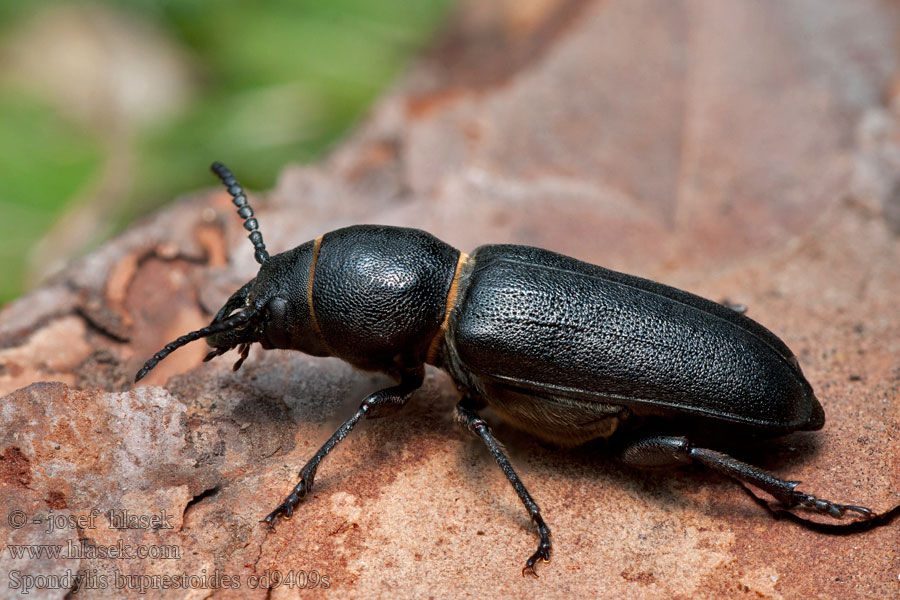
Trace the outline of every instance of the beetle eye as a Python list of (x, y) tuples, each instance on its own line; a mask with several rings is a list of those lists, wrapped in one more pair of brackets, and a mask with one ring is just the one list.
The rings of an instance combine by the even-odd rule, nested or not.
[(289, 347), (289, 338), (287, 320), (287, 302), (282, 298), (276, 297), (267, 302), (266, 309), (267, 317), (265, 329), (269, 340), (274, 346), (284, 348)]
[(283, 298), (276, 297), (270, 300), (266, 306), (266, 310), (269, 321), (278, 325), (276, 326), (283, 327), (286, 316), (287, 307), (287, 303)]

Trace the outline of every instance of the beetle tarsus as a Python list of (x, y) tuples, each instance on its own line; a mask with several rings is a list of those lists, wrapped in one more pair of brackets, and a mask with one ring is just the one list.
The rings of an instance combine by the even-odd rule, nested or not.
[(792, 505), (797, 506), (801, 506), (821, 514), (825, 514), (837, 519), (843, 518), (848, 513), (855, 513), (854, 517), (861, 521), (871, 520), (875, 515), (870, 509), (860, 506), (839, 504), (804, 493), (794, 492)]
[(281, 504), (261, 521), (274, 529), (274, 524), (279, 516), (286, 520), (291, 520), (295, 510), (299, 503), (307, 497), (308, 493), (311, 489), (311, 478), (308, 478), (301, 470), (300, 481)]
[[(546, 563), (550, 563), (550, 547), (545, 548), (541, 547), (544, 544), (542, 543), (538, 550), (526, 561), (526, 565), (522, 570), (522, 576), (529, 574), (539, 578), (535, 566), (538, 560), (541, 560)], [(549, 545), (549, 540), (547, 542)]]
[(275, 529), (275, 523), (279, 516), (286, 520), (288, 520), (292, 518), (295, 506), (291, 505), (288, 501), (284, 501), (263, 519), (262, 522), (269, 526), (271, 529)]
[(538, 577), (535, 567), (536, 561), (541, 560), (546, 563), (550, 562), (552, 546), (550, 539), (550, 532), (539, 513), (534, 515), (532, 520), (536, 523), (540, 537), (538, 548), (535, 553), (530, 556), (522, 570), (523, 577), (528, 574)]

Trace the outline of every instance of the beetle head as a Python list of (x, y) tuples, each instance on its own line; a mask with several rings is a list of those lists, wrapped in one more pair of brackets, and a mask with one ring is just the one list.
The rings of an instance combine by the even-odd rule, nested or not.
[(241, 356), (234, 366), (236, 371), (245, 360), (251, 344), (260, 340), (262, 333), (263, 314), (251, 305), (251, 295), (255, 285), (256, 277), (231, 296), (224, 306), (220, 309), (210, 325), (211, 327), (226, 323), (231, 317), (241, 315), (241, 322), (206, 336), (207, 343), (213, 350), (204, 358), (205, 362), (234, 348), (239, 348)]
[[(146, 362), (136, 375), (135, 382), (139, 381), (163, 359), (176, 349), (198, 339), (205, 338), (213, 349), (204, 360), (208, 360), (233, 348), (239, 348), (241, 355), (234, 368), (238, 369), (248, 353), (250, 344), (261, 340), (264, 334), (265, 306), (267, 298), (259, 293), (256, 284), (258, 278), (254, 278), (233, 294), (217, 314), (209, 326), (184, 335), (169, 343)], [(262, 269), (270, 259), (253, 213), (242, 188), (228, 168), (217, 162), (211, 166), (212, 171), (219, 177), (231, 195), (240, 217), (244, 218), (244, 226), (250, 233), (249, 238), (255, 249), (255, 257)]]

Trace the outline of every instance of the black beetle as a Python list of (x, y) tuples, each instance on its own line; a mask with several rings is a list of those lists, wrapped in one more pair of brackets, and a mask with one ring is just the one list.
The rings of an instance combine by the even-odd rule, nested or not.
[(362, 225), (337, 230), (283, 253), (269, 257), (243, 190), (227, 167), (215, 162), (211, 168), (227, 187), (248, 231), (261, 267), (256, 277), (234, 293), (207, 327), (178, 338), (148, 360), (135, 377), (136, 382), (174, 349), (203, 337), (213, 349), (206, 360), (238, 347), (237, 370), (251, 345), (298, 350), (314, 356), (336, 356), (357, 367), (387, 373), (400, 383), (371, 394), (300, 471), (298, 485), (264, 521), (271, 526), (280, 515), (287, 519), (310, 492), (319, 463), (362, 419), (402, 407), (422, 384), (426, 362), (443, 369), (452, 377), (462, 396), (455, 409), (459, 423), (480, 438), (490, 450), (536, 524), (540, 542), (522, 570), (534, 574), (536, 560), (550, 561), (550, 530), (485, 421), (476, 412), (489, 405), (506, 420), (546, 440), (571, 446), (607, 437), (618, 459), (637, 467), (666, 467), (696, 462), (768, 492), (787, 507), (801, 506), (839, 519), (849, 511), (865, 521), (874, 517), (868, 508), (839, 504), (796, 491), (797, 481), (784, 480), (725, 454), (694, 443), (761, 438), (823, 428), (824, 412), (793, 353), (776, 335), (735, 309), (659, 283), (612, 271), (546, 250), (518, 245), (485, 245), (468, 256), (421, 230), (397, 227)]

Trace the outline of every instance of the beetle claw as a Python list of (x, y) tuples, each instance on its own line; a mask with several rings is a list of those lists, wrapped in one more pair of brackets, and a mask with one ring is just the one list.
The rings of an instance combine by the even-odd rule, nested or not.
[(310, 486), (308, 482), (308, 478), (301, 473), (301, 480), (292, 492), (268, 515), (260, 522), (267, 524), (271, 529), (274, 529), (274, 524), (279, 516), (286, 520), (291, 519), (297, 506), (306, 496)]
[(275, 523), (279, 516), (288, 521), (292, 516), (295, 508), (289, 502), (285, 501), (263, 519), (261, 522), (266, 524), (270, 529), (275, 530)]
[(535, 577), (538, 577), (535, 567), (535, 563), (540, 559), (545, 563), (549, 563), (551, 550), (549, 540), (542, 540), (536, 552), (526, 561), (526, 565), (522, 570), (522, 575), (524, 576), (529, 573)]
[(546, 563), (550, 563), (552, 544), (550, 538), (550, 532), (539, 513), (535, 512), (532, 516), (532, 521), (538, 525), (539, 541), (538, 547), (534, 554), (532, 554), (526, 562), (526, 564), (522, 571), (523, 577), (528, 573), (538, 578), (534, 563), (539, 559)]
[(856, 518), (863, 520), (868, 520), (873, 518), (873, 514), (871, 510), (867, 508), (859, 506), (851, 505), (836, 505), (840, 508), (841, 514), (843, 517), (845, 512), (852, 512), (857, 513)]

